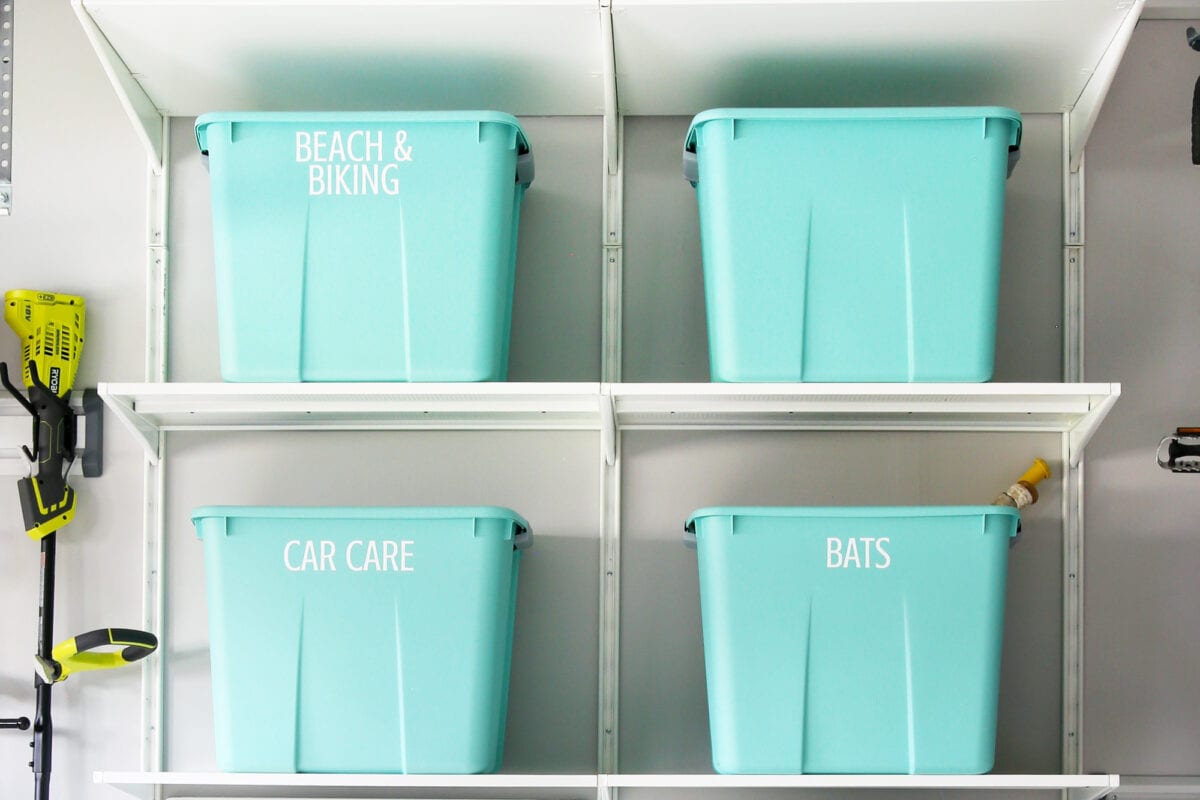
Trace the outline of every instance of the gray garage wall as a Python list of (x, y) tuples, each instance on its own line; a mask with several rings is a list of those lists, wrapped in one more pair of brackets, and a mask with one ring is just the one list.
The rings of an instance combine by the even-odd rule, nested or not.
[(1191, 96), (1200, 70), (1200, 56), (1185, 44), (1187, 22), (1141, 21), (1087, 148), (1087, 306), (1085, 378), (1122, 381), (1123, 396), (1088, 450), (1086, 479), (1087, 573), (1085, 767), (1169, 775), (1200, 772), (1200, 727), (1194, 710), (1200, 705), (1200, 596), (1199, 484), (1197, 477), (1171, 474), (1155, 466), (1155, 450), (1162, 435), (1200, 419), (1200, 373), (1194, 316), (1200, 300), (1200, 168), (1190, 165)]

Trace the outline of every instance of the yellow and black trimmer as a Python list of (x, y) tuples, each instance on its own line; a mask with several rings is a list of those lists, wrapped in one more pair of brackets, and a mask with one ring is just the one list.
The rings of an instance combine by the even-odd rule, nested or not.
[[(41, 545), (41, 598), (35, 675), (36, 705), (32, 744), (35, 800), (49, 800), (52, 746), (51, 687), (75, 672), (121, 666), (143, 659), (158, 647), (155, 635), (141, 631), (116, 628), (94, 630), (53, 645), (53, 629), (56, 533), (73, 519), (77, 496), (66, 480), (75, 459), (77, 420), (69, 401), (83, 346), (85, 306), (83, 297), (47, 292), (13, 289), (4, 298), (4, 319), (20, 338), (22, 347), (22, 375), (25, 392), (11, 383), (6, 364), (0, 361), (0, 382), (33, 418), (32, 447), (22, 447), (31, 465), (31, 475), (17, 481), (25, 532)], [(28, 718), (0, 719), (0, 728), (27, 730), (31, 726)]]

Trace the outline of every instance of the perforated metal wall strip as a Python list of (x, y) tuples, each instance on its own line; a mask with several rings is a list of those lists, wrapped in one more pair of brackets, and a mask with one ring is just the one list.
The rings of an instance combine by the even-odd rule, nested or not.
[(12, 156), (14, 44), (14, 8), (15, 0), (0, 0), (0, 215), (10, 215), (12, 207)]

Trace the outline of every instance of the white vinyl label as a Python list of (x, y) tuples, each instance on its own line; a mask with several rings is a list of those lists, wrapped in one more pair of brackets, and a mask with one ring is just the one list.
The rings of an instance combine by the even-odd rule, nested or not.
[(355, 540), (348, 543), (339, 551), (338, 543), (328, 540), (290, 540), (283, 547), (283, 561), (286, 569), (293, 572), (312, 571), (336, 572), (340, 568), (355, 572), (414, 572), (412, 540)]
[(826, 541), (827, 559), (827, 569), (888, 569), (891, 564), (891, 558), (886, 547), (890, 542), (890, 537), (864, 537), (843, 539), (829, 536)]
[(407, 130), (398, 130), (389, 139), (382, 130), (328, 131), (297, 131), (295, 135), (295, 163), (308, 165), (308, 195), (315, 196), (398, 195), (400, 188), (400, 164), (413, 161), (413, 146), (409, 144)]

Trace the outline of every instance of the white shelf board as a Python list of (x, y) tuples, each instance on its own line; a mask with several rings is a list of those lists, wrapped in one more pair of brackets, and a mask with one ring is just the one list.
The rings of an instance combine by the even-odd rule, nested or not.
[(145, 772), (96, 772), (95, 782), (119, 789), (136, 797), (150, 797), (157, 786), (177, 797), (181, 792), (222, 790), (258, 794), (273, 791), (339, 790), (345, 792), (387, 790), (390, 796), (409, 795), (425, 790), (453, 790), (464, 797), (533, 796), (594, 799), (598, 789), (623, 788), (709, 789), (951, 790), (1068, 791), (1071, 800), (1094, 800), (1114, 792), (1122, 784), (1118, 775), (727, 775), (696, 774), (598, 775), (477, 775), (461, 776), (397, 775), (273, 774)]
[(606, 384), (594, 383), (316, 384), (141, 383), (100, 385), (100, 395), (122, 422), (141, 439), (151, 460), (156, 460), (159, 431), (258, 429), (386, 430), (397, 429), (456, 430), (602, 430), (611, 457), (611, 432), (627, 429), (881, 430), (1037, 431), (1070, 433), (1074, 459), (1121, 394), (1119, 383), (1059, 384), (994, 383), (976, 384), (718, 384), (714, 383)]
[(1134, 4), (1093, 0), (613, 0), (615, 49), (620, 109), (629, 114), (693, 114), (705, 108), (750, 106), (1005, 105), (1026, 113), (1072, 110), (1109, 49)]
[(594, 0), (255, 0), (77, 0), (153, 104), (164, 116), (192, 116), (211, 111), (254, 110), (332, 110), (495, 109), (517, 114), (601, 114), (603, 110), (603, 69), (599, 7)]
[(1093, 800), (1113, 792), (1121, 783), (1118, 775), (1007, 775), (997, 774), (975, 775), (657, 775), (602, 775), (610, 787), (625, 788), (747, 789), (759, 788), (919, 790), (953, 790), (1068, 791), (1073, 800)]
[(597, 775), (524, 775), (520, 774), (466, 775), (323, 774), (144, 772), (113, 772), (99, 771), (94, 773), (94, 783), (110, 786), (138, 798), (151, 798), (157, 786), (174, 797), (187, 796), (188, 792), (210, 793), (219, 789), (224, 797), (235, 791), (240, 796), (266, 796), (282, 791), (307, 792), (313, 790), (332, 790), (352, 795), (357, 791), (378, 796), (375, 792), (386, 791), (388, 797), (423, 797), (431, 791), (453, 790), (454, 796), (465, 798), (542, 797), (563, 800), (595, 800), (598, 784)]
[(284, 430), (500, 430), (509, 429), (600, 430), (600, 383), (437, 383), (331, 384), (144, 383), (140, 384), (100, 384), (99, 394), (125, 425), (141, 439), (153, 461), (157, 460), (158, 431), (257, 429)]
[(1092, 419), (1106, 403), (1120, 394), (1119, 383), (1059, 384), (1001, 383), (965, 384), (620, 384), (613, 389), (618, 425), (624, 428), (719, 428), (742, 427), (798, 429), (854, 429), (1070, 431)]

